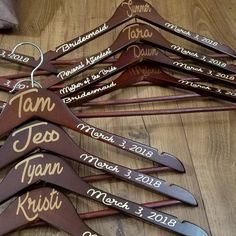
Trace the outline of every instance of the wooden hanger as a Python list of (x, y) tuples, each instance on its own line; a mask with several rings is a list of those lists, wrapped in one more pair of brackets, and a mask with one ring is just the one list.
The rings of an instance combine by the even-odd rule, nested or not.
[(0, 137), (1, 137), (26, 121), (37, 118), (66, 127), (93, 138), (132, 153), (136, 155), (172, 168), (180, 172), (184, 172), (183, 164), (175, 157), (167, 153), (161, 153), (156, 149), (120, 136), (98, 129), (76, 117), (57, 95), (45, 89), (32, 88), (18, 93), (10, 99), (9, 103), (5, 107), (0, 116), (0, 123), (5, 125), (0, 125)]
[(94, 39), (100, 36), (114, 28), (126, 22), (131, 19), (136, 18), (140, 19), (155, 26), (157, 26), (169, 32), (179, 36), (200, 45), (231, 56), (231, 57), (236, 58), (236, 54), (235, 50), (227, 46), (209, 38), (192, 32), (176, 25), (167, 21), (162, 17), (158, 13), (150, 4), (145, 1), (141, 0), (124, 0), (119, 6), (111, 18), (103, 24), (92, 30), (63, 44), (59, 46), (53, 51), (49, 51), (44, 54), (46, 61), (50, 61), (58, 58), (68, 53)]
[(78, 81), (72, 83), (59, 90), (57, 93), (60, 97), (64, 97), (77, 91), (85, 90), (85, 89), (114, 75), (126, 69), (139, 63), (144, 60), (153, 62), (157, 63), (162, 66), (171, 68), (185, 73), (194, 75), (199, 77), (203, 80), (215, 83), (221, 83), (229, 85), (234, 86), (236, 85), (236, 77), (217, 72), (196, 66), (191, 65), (183, 62), (178, 61), (174, 61), (158, 50), (150, 46), (142, 44), (138, 44), (130, 46), (126, 51), (124, 51), (121, 55), (118, 60), (111, 65), (103, 69), (92, 75)]
[[(30, 73), (28, 72), (21, 71), (16, 74), (2, 75), (0, 77), (0, 89), (1, 87), (1, 79), (13, 80), (17, 79), (26, 78), (30, 76)], [(65, 65), (63, 66), (74, 65), (80, 63), (81, 60), (84, 60), (81, 58), (74, 58), (74, 59), (50, 61), (50, 64), (55, 65), (61, 65), (59, 66)], [(207, 57), (213, 57), (222, 61), (222, 59), (226, 59), (229, 57), (225, 54), (219, 54), (213, 53), (215, 54), (207, 54)], [(109, 58), (104, 61), (100, 62), (100, 64), (110, 64), (115, 62), (116, 60), (117, 62), (117, 58), (113, 56)], [(38, 71), (33, 74), (36, 76), (46, 76), (51, 74), (50, 72), (44, 71)], [(174, 60), (188, 60), (183, 58), (175, 55), (170, 55), (170, 58)], [(49, 88), (53, 90), (55, 87), (59, 87), (57, 86), (59, 85)], [(4, 86), (3, 89), (5, 90)]]
[[(139, 172), (117, 164), (105, 160), (96, 156), (90, 154), (79, 147), (75, 143), (63, 129), (47, 122), (34, 121), (14, 131), (6, 140), (0, 150), (0, 156), (5, 157), (0, 159), (0, 168), (1, 168), (23, 157), (33, 151), (39, 148), (71, 159), (112, 175), (115, 177), (147, 189), (156, 193), (160, 193), (172, 198), (182, 201), (188, 204), (196, 206), (197, 204), (196, 200), (192, 194), (186, 190), (176, 185), (167, 183), (163, 180), (155, 177), (139, 173)], [(1, 189), (4, 190), (5, 194), (8, 194), (6, 188), (0, 186), (0, 202), (7, 199), (3, 199), (4, 193), (1, 193)], [(47, 160), (42, 160), (46, 165)], [(39, 137), (37, 141), (35, 140)]]
[[(105, 209), (103, 210), (95, 211), (83, 213), (80, 213), (79, 215), (82, 220), (86, 220), (102, 218), (104, 217), (120, 215), (120, 212), (116, 210), (112, 209)], [(163, 201), (151, 202), (144, 203), (141, 205), (143, 205), (150, 208), (160, 208), (170, 206), (175, 206), (180, 204), (180, 202), (175, 200), (161, 200)], [(37, 223), (28, 226), (28, 228), (32, 227), (45, 226), (45, 223), (43, 222), (35, 222)]]
[[(73, 95), (62, 98), (64, 102), (70, 106), (79, 106), (91, 100), (107, 94), (117, 90), (129, 87), (134, 84), (142, 81), (146, 81), (151, 83), (155, 85), (167, 85), (175, 87), (189, 91), (195, 92), (203, 96), (215, 97), (217, 98), (236, 103), (236, 93), (233, 91), (217, 88), (187, 80), (177, 78), (170, 75), (164, 72), (159, 68), (157, 63), (153, 63), (144, 61), (130, 68), (124, 72), (116, 79), (108, 83), (101, 86), (96, 86), (96, 88), (77, 93), (73, 93)], [(61, 89), (60, 91), (66, 91)]]
[[(136, 34), (133, 39), (130, 35), (130, 26), (127, 26), (120, 34), (113, 44), (108, 48), (92, 56), (90, 56), (84, 59), (78, 64), (59, 70), (57, 76), (52, 75), (46, 80), (42, 81), (42, 87), (49, 88), (57, 84), (74, 77), (81, 73), (87, 69), (108, 58), (119, 52), (124, 49), (128, 48), (133, 48), (133, 59), (142, 56), (149, 56), (155, 57), (156, 61), (157, 61), (165, 66), (197, 76), (203, 76), (209, 80), (215, 79), (215, 81), (220, 81), (223, 83), (231, 85), (235, 85), (235, 77), (227, 74), (221, 73), (199, 66), (195, 66), (185, 62), (179, 61), (175, 61), (159, 51), (159, 50), (150, 46), (144, 45), (147, 47), (144, 49), (137, 45), (136, 44), (143, 40), (150, 43), (155, 45), (159, 44), (163, 48), (170, 50), (171, 46), (169, 42), (167, 41), (159, 34), (153, 29), (144, 24), (142, 26), (142, 34)], [(212, 64), (211, 59), (204, 57), (199, 59), (202, 62), (210, 62), (207, 64)], [(135, 31), (140, 30), (137, 23), (135, 24), (136, 30)], [(127, 62), (132, 61), (132, 57), (128, 57)], [(222, 69), (223, 62), (219, 62), (222, 64), (218, 64)], [(234, 66), (230, 66), (234, 71)], [(113, 65), (117, 63), (116, 61)], [(196, 55), (194, 58), (196, 59)], [(145, 35), (146, 37), (142, 36)]]
[[(224, 61), (210, 57), (192, 50), (184, 48), (179, 45), (173, 44), (166, 39), (155, 29), (149, 25), (142, 23), (134, 23), (125, 27), (121, 32), (113, 44), (108, 48), (104, 50), (100, 53), (93, 56), (88, 57), (77, 63), (85, 66), (80, 68), (84, 70), (78, 70), (77, 73), (89, 68), (94, 65), (96, 65), (101, 59), (102, 61), (124, 49), (128, 46), (141, 40), (146, 43), (151, 44), (152, 46), (160, 48), (179, 55), (185, 58), (189, 58), (210, 66), (215, 67), (220, 70), (224, 70), (229, 73), (236, 73), (236, 66), (232, 64), (228, 64)], [(5, 53), (1, 55), (1, 49), (0, 52), (0, 58), (9, 60), (13, 62), (18, 64), (22, 64), (22, 61), (28, 61), (25, 64), (34, 68), (39, 63), (31, 58), (33, 57), (28, 57), (21, 59), (17, 59), (24, 57), (21, 55), (15, 54), (15, 49), (12, 50), (14, 51), (10, 52), (2, 51)], [(49, 63), (47, 63), (49, 70), (47, 70), (47, 66), (43, 63), (41, 68), (53, 73), (56, 74), (58, 73), (57, 69)], [(68, 67), (68, 71), (72, 70), (73, 67)], [(94, 60), (90, 58), (99, 58), (92, 63)], [(65, 69), (62, 70), (65, 71)]]
[[(8, 193), (10, 188), (14, 191), (20, 191), (31, 184), (42, 180), (46, 182), (73, 192), (80, 195), (96, 201), (113, 208), (133, 217), (163, 228), (181, 235), (195, 236), (207, 236), (207, 233), (199, 227), (187, 221), (179, 221), (177, 218), (162, 212), (145, 207), (125, 199), (107, 193), (88, 184), (81, 179), (65, 161), (60, 158), (53, 155), (39, 153), (29, 157), (16, 165), (4, 180), (7, 182), (12, 184), (6, 186)], [(55, 167), (53, 172), (51, 171), (49, 176), (45, 177), (37, 173), (39, 173), (36, 169), (32, 172), (33, 176), (29, 176), (25, 170), (26, 162), (30, 161), (30, 164), (36, 168), (41, 168), (42, 162), (48, 163)], [(26, 208), (23, 206), (19, 211), (25, 212)], [(64, 215), (65, 217), (66, 215), (65, 210)]]
[(43, 188), (39, 188), (26, 193), (19, 197), (10, 204), (0, 215), (0, 235), (5, 235), (16, 230), (20, 228), (25, 227), (37, 221), (38, 220), (42, 220), (53, 226), (66, 232), (74, 236), (86, 236), (91, 235), (96, 236), (100, 235), (94, 231), (87, 226), (80, 218), (72, 204), (67, 197), (60, 192), (54, 189), (45, 187)]
[[(29, 67), (34, 68), (38, 65), (38, 61), (33, 57), (15, 52), (15, 48), (11, 51), (4, 49), (0, 48), (0, 59), (8, 61), (25, 66)], [(40, 69), (46, 71), (53, 73), (57, 73), (57, 70), (55, 66), (49, 63), (43, 62), (41, 66), (40, 64)]]

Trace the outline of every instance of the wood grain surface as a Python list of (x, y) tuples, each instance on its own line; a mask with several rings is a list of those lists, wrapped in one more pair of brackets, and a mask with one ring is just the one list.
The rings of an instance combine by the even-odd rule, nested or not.
[[(199, 202), (199, 206), (194, 208), (183, 205), (172, 207), (167, 207), (161, 210), (187, 220), (193, 222), (206, 230), (212, 236), (234, 236), (236, 231), (236, 176), (235, 172), (236, 164), (235, 156), (236, 152), (236, 112), (220, 112), (213, 113), (177, 115), (95, 119), (86, 119), (87, 122), (100, 128), (152, 146), (175, 155), (183, 162), (186, 168), (186, 174), (181, 174), (170, 172), (165, 172), (157, 175), (164, 179), (188, 189), (195, 195)], [(11, 50), (16, 43), (23, 41), (33, 42), (40, 46), (44, 52), (54, 48), (62, 43), (94, 28), (109, 19), (122, 0), (17, 0), (17, 10), (20, 23), (19, 27), (11, 32), (0, 32), (0, 47)], [(236, 49), (236, 0), (148, 0), (165, 19), (185, 28), (225, 43)], [(162, 236), (175, 235), (137, 220), (122, 215), (119, 216), (87, 221), (85, 222), (103, 236), (129, 236), (133, 235), (142, 236), (151, 236), (158, 235)], [(140, 168), (152, 166), (153, 164), (97, 141), (74, 132), (68, 131), (73, 139), (83, 148), (89, 152), (111, 161), (124, 165), (130, 168)], [(99, 182), (94, 185), (104, 190), (139, 203), (160, 200), (164, 197), (116, 180)], [(207, 106), (225, 104), (219, 101), (205, 101), (197, 99), (185, 102), (157, 103), (133, 106), (96, 108), (90, 109), (91, 111), (100, 110), (105, 111), (138, 109), (142, 110), (151, 109)], [(124, 25), (123, 25), (75, 51), (63, 58), (83, 57), (87, 55), (91, 55), (111, 45), (114, 40)], [(108, 96), (113, 99), (177, 94), (172, 88), (151, 87), (131, 88), (115, 92)], [(102, 206), (86, 199), (70, 194), (71, 199), (79, 212), (83, 212), (104, 209)], [(33, 235), (68, 235), (49, 226), (40, 228), (20, 230), (11, 234), (24, 236)], [(203, 48), (165, 32), (161, 31), (168, 40), (202, 52), (209, 52)], [(24, 68), (0, 61), (1, 75), (16, 73)], [(71, 163), (81, 176), (94, 174), (98, 172), (85, 166)], [(37, 51), (28, 46), (18, 50), (20, 52), (38, 57)], [(8, 94), (1, 92), (1, 100), (8, 98)], [(3, 169), (0, 173), (2, 179), (7, 170)], [(5, 208), (6, 204), (1, 206), (1, 211)]]

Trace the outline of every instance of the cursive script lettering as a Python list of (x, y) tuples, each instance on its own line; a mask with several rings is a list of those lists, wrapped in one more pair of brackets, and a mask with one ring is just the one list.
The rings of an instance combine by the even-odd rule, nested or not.
[(159, 53), (158, 49), (152, 48), (141, 48), (137, 45), (134, 45), (130, 46), (127, 50), (133, 49), (134, 57), (137, 58), (143, 57), (158, 56), (159, 54)]
[(178, 27), (178, 26), (168, 22), (167, 23), (166, 21), (165, 26), (170, 29), (175, 31), (176, 32), (180, 34), (182, 34), (186, 36), (190, 37), (192, 36), (191, 32), (182, 28)]
[(43, 143), (49, 143), (58, 141), (60, 137), (60, 134), (54, 130), (42, 132), (38, 132), (33, 135), (34, 128), (37, 127), (46, 125), (49, 124), (45, 122), (41, 122), (39, 123), (27, 126), (23, 128), (19, 129), (12, 134), (13, 138), (14, 137), (18, 134), (22, 134), (22, 132), (27, 132), (25, 133), (27, 134), (20, 136), (25, 138), (25, 141), (22, 137), (20, 140), (15, 140), (13, 144), (13, 150), (18, 153), (20, 152), (24, 152), (29, 146), (32, 143), (37, 145)]
[(190, 86), (194, 88), (198, 88), (210, 91), (212, 90), (209, 86), (201, 84), (198, 84), (190, 81), (182, 80), (178, 80), (179, 83), (184, 84)]
[(63, 51), (61, 52), (66, 52), (72, 50), (70, 49), (75, 48), (96, 36), (97, 36), (108, 29), (109, 28), (107, 24), (105, 23), (104, 25), (99, 27), (95, 30), (89, 33), (84, 36), (77, 38), (71, 42), (69, 43), (64, 44), (57, 48), (56, 51), (57, 52), (61, 50)]
[(73, 101), (77, 101), (81, 99), (98, 93), (103, 91), (107, 90), (116, 86), (116, 83), (112, 82), (110, 84), (102, 86), (102, 87), (89, 91), (85, 91), (78, 95), (73, 97), (69, 97), (63, 98), (63, 102), (67, 104), (73, 102)]
[(36, 154), (22, 161), (15, 166), (15, 170), (16, 170), (21, 166), (23, 166), (23, 170), (21, 179), (21, 183), (24, 183), (31, 184), (34, 178), (37, 177), (43, 177), (49, 175), (47, 176), (59, 175), (62, 173), (64, 168), (62, 167), (60, 162), (54, 163), (39, 164), (37, 165), (30, 163), (33, 161), (37, 159), (44, 158), (44, 155), (42, 154)]
[(175, 61), (174, 63), (173, 61), (173, 65), (174, 65), (178, 67), (183, 68), (186, 70), (190, 71), (194, 71), (198, 72), (203, 73), (203, 69), (198, 67), (192, 66), (185, 63)]
[(128, 7), (127, 14), (130, 18), (131, 17), (137, 13), (150, 13), (152, 10), (151, 6), (148, 3), (136, 5), (133, 4), (133, 0), (128, 0), (124, 2), (123, 2), (121, 6), (123, 7), (126, 6)]
[(98, 190), (93, 189), (89, 189), (87, 192), (91, 197), (95, 197), (97, 199), (101, 200), (103, 203), (104, 204), (109, 206), (114, 205), (122, 209), (126, 210), (130, 210), (130, 209), (129, 205), (127, 201), (125, 202), (120, 201), (115, 199), (116, 198), (112, 198), (108, 197), (108, 194), (104, 192), (102, 192)]
[(81, 70), (85, 67), (85, 64), (82, 62), (80, 62), (80, 64), (74, 67), (69, 70), (65, 71), (60, 71), (62, 72), (58, 73), (57, 77), (61, 79), (62, 80), (66, 79), (67, 78), (72, 75), (73, 75)]
[(80, 157), (83, 161), (87, 163), (91, 163), (98, 169), (103, 169), (108, 170), (112, 172), (119, 173), (119, 170), (117, 165), (113, 166), (108, 164), (101, 160), (97, 157), (91, 156), (93, 155), (82, 154)]
[[(105, 69), (100, 70), (98, 74), (104, 76), (110, 74), (118, 69), (116, 68), (118, 67), (111, 66)], [(94, 81), (96, 79), (96, 75), (94, 80), (93, 78)]]
[(37, 199), (35, 197), (34, 199), (30, 197), (30, 193), (28, 191), (24, 198), (20, 197), (18, 199), (18, 204), (17, 208), (16, 215), (19, 215), (21, 212), (25, 218), (30, 222), (36, 220), (41, 212), (46, 212), (50, 211), (59, 210), (60, 209), (62, 205), (62, 201), (59, 200), (59, 192), (53, 189), (51, 193), (50, 193), (48, 197), (39, 195)]
[[(85, 86), (90, 84), (92, 82), (90, 81), (95, 81), (102, 77), (100, 76), (105, 76), (112, 73), (116, 70), (117, 70), (117, 67), (111, 66), (105, 69), (100, 70), (97, 74), (92, 75), (83, 80), (78, 82), (79, 83), (72, 84), (61, 89), (60, 90), (60, 94), (64, 94), (72, 93)], [(106, 86), (102, 88), (104, 89), (100, 89), (102, 90), (106, 89)], [(98, 92), (97, 89), (95, 93)], [(111, 86), (112, 88), (112, 85)]]
[(100, 132), (96, 131), (96, 129), (88, 125), (85, 125), (81, 123), (77, 125), (77, 128), (80, 129), (80, 130), (90, 134), (92, 138), (96, 139), (100, 139), (99, 138), (106, 141), (111, 143), (115, 143), (114, 138), (113, 136), (106, 135)]
[(150, 32), (150, 30), (146, 28), (147, 29), (143, 29), (139, 27), (139, 24), (132, 24), (134, 25), (130, 25), (124, 28), (122, 32), (124, 32), (128, 31), (128, 40), (134, 39), (145, 38), (143, 39), (147, 38), (151, 38), (153, 36), (153, 32)]
[(98, 55), (89, 57), (90, 58), (86, 58), (86, 65), (92, 65), (104, 58), (111, 54), (112, 52), (110, 48), (106, 49), (108, 50), (99, 53)]
[(96, 234), (92, 234), (91, 232), (87, 231), (85, 232), (84, 232), (82, 236), (99, 236)]
[(197, 52), (193, 52), (182, 47), (177, 45), (171, 45), (171, 48), (176, 51), (180, 52), (181, 54), (186, 55), (197, 58), (199, 58), (199, 54)]
[[(35, 102), (30, 96), (34, 93), (38, 93), (38, 89), (34, 88), (20, 93), (16, 95), (9, 101), (9, 105), (13, 105), (11, 104), (15, 101), (18, 102), (18, 118), (21, 118), (23, 113), (34, 113), (47, 111), (50, 112), (54, 109), (55, 105), (55, 103), (52, 103), (50, 97), (45, 98), (43, 97), (37, 97)], [(26, 99), (25, 96), (28, 96)]]
[(147, 77), (151, 75), (158, 74), (160, 74), (161, 73), (160, 68), (159, 70), (157, 66), (156, 68), (152, 67), (143, 65), (142, 66), (138, 66), (134, 67), (129, 70), (132, 75), (140, 75), (140, 74), (144, 76), (148, 76)]

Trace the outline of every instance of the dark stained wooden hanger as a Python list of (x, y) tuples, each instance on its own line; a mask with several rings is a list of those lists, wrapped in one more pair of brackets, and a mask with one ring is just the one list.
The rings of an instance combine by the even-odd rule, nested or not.
[[(27, 78), (30, 76), (30, 72), (28, 72), (24, 70), (21, 70), (23, 71), (19, 71), (17, 74), (1, 75), (0, 76), (0, 89), (3, 86), (3, 89), (5, 89), (4, 86), (1, 83), (1, 79), (12, 80), (16, 79)], [(84, 58), (77, 58), (73, 59), (63, 60), (58, 60), (50, 61), (50, 64), (55, 65), (63, 65), (65, 66), (78, 64)], [(216, 59), (220, 59), (220, 60), (229, 58), (228, 57), (228, 55), (224, 54), (207, 54), (207, 57), (213, 57)], [(116, 60), (117, 62), (117, 57), (111, 57), (103, 61), (98, 64), (110, 64), (115, 62)], [(51, 74), (50, 72), (44, 71), (37, 71), (33, 74), (36, 76), (46, 76)], [(187, 60), (175, 55), (170, 55), (170, 58), (174, 60), (182, 60), (180, 61)], [(54, 86), (49, 89), (53, 89), (59, 86)]]
[(176, 25), (167, 21), (162, 17), (158, 13), (150, 4), (145, 1), (141, 0), (124, 0), (119, 6), (111, 18), (103, 24), (92, 30), (63, 44), (59, 46), (53, 51), (49, 51), (44, 54), (46, 61), (50, 61), (58, 58), (68, 53), (94, 39), (100, 36), (114, 28), (126, 22), (131, 19), (136, 18), (140, 19), (155, 26), (157, 26), (167, 31), (200, 45), (231, 56), (231, 57), (236, 58), (236, 54), (235, 50), (225, 45), (210, 39), (209, 38), (192, 32)]
[[(189, 58), (210, 66), (215, 67), (220, 70), (223, 70), (229, 73), (236, 73), (236, 66), (232, 64), (228, 64), (224, 61), (218, 59), (212, 58), (208, 56), (192, 50), (184, 48), (179, 45), (173, 44), (166, 39), (155, 29), (149, 25), (142, 23), (134, 23), (125, 27), (121, 32), (118, 37), (112, 45), (108, 48), (104, 50), (100, 53), (93, 56), (88, 57), (82, 60), (77, 64), (84, 65), (81, 69), (85, 69), (97, 64), (101, 58), (102, 61), (111, 56), (124, 49), (131, 44), (136, 43), (140, 40), (155, 47), (157, 47), (179, 55), (185, 58)], [(18, 56), (17, 54), (4, 51), (4, 54), (2, 54), (0, 49), (0, 58), (9, 60), (8, 55), (13, 61), (13, 62), (22, 64), (20, 60), (13, 58), (21, 58), (24, 56)], [(26, 57), (25, 61), (27, 61), (27, 65), (34, 68), (38, 62), (34, 61), (32, 64), (32, 58)], [(49, 68), (47, 71), (57, 74), (58, 70), (49, 63), (47, 63)], [(94, 61), (90, 58), (96, 58), (96, 57), (100, 58), (95, 63), (91, 63)], [(44, 71), (45, 63), (42, 64)], [(72, 70), (73, 66), (72, 68), (68, 68), (68, 71)], [(15, 57), (10, 56), (13, 54)], [(79, 73), (80, 69), (76, 72)], [(89, 59), (89, 63), (85, 63), (88, 61)]]
[[(236, 83), (236, 77), (227, 75), (217, 72), (203, 68), (184, 63), (178, 61), (174, 61), (153, 47), (141, 44), (131, 46), (125, 51), (121, 55), (117, 61), (112, 65), (100, 70), (96, 73), (80, 80), (72, 83), (57, 91), (57, 93), (60, 97), (64, 97), (77, 91), (81, 91), (86, 89), (108, 78), (145, 60), (149, 62), (158, 63), (159, 66), (170, 67), (173, 69), (189, 74), (197, 76), (204, 80), (215, 83), (221, 83), (233, 86), (235, 87)], [(111, 84), (112, 88), (114, 86)]]
[[(3, 158), (0, 159), (0, 168), (5, 166), (22, 158), (26, 155), (38, 149), (45, 150), (71, 159), (114, 176), (115, 177), (144, 188), (150, 191), (163, 194), (167, 196), (181, 201), (191, 205), (196, 206), (197, 202), (193, 195), (188, 191), (177, 185), (167, 183), (162, 179), (140, 173), (134, 170), (105, 160), (89, 153), (80, 148), (63, 129), (47, 122), (33, 121), (23, 126), (16, 130), (5, 140), (4, 144), (0, 149), (0, 154)], [(5, 194), (8, 194), (6, 188), (1, 186), (0, 183), (0, 204), (4, 199), (6, 201)], [(46, 166), (47, 160), (42, 160)]]
[(92, 235), (96, 236), (100, 235), (91, 229), (81, 220), (74, 207), (67, 197), (60, 192), (54, 189), (45, 187), (43, 188), (39, 188), (26, 193), (19, 197), (10, 204), (0, 215), (0, 235), (5, 235), (16, 230), (26, 226), (39, 220), (43, 220), (49, 224), (74, 236), (83, 236)]
[[(119, 77), (112, 81), (99, 87), (97, 86), (96, 88), (73, 94), (73, 95), (63, 98), (64, 103), (68, 104), (70, 106), (80, 106), (86, 102), (117, 90), (126, 88), (132, 85), (142, 81), (146, 81), (151, 83), (155, 85), (167, 85), (175, 87), (189, 91), (195, 92), (203, 96), (215, 97), (223, 100), (232, 102), (236, 104), (236, 94), (233, 90), (229, 90), (217, 88), (187, 80), (177, 78), (170, 75), (164, 72), (160, 69), (156, 63), (145, 62), (141, 62), (133, 67), (131, 67), (120, 75)], [(59, 91), (64, 91), (63, 89)]]
[[(151, 57), (164, 66), (180, 71), (185, 72), (191, 74), (195, 76), (200, 76), (205, 78), (205, 79), (218, 81), (230, 85), (235, 86), (236, 78), (232, 75), (230, 75), (207, 69), (201, 66), (195, 66), (189, 63), (178, 61), (173, 60), (155, 48), (147, 45), (141, 46), (137, 44), (141, 41), (144, 41), (153, 44), (157, 45), (158, 43), (163, 46), (160, 47), (171, 48), (171, 46), (168, 47), (168, 42), (162, 37), (157, 32), (147, 25), (143, 24), (142, 27), (142, 35), (147, 31), (150, 33), (146, 33), (146, 37), (140, 37), (141, 34), (137, 35), (138, 37), (131, 38), (128, 30), (130, 26), (128, 26), (123, 30), (115, 41), (110, 47), (103, 51), (97, 54), (88, 57), (82, 60), (79, 64), (67, 67), (59, 71), (57, 75), (52, 75), (42, 82), (42, 87), (47, 88), (51, 87), (66, 80), (73, 78), (87, 69), (95, 65), (113, 55), (127, 48), (133, 48), (133, 56), (128, 57), (128, 63), (133, 62), (133, 58), (147, 57)], [(136, 30), (139, 29), (138, 24), (136, 24)], [(207, 61), (205, 58), (200, 61)], [(119, 64), (116, 61), (113, 65)], [(152, 29), (152, 33), (150, 32)]]
[[(65, 161), (60, 158), (50, 154), (37, 153), (29, 157), (16, 165), (8, 174), (4, 181), (8, 182), (4, 188), (6, 188), (8, 192), (14, 191), (14, 195), (18, 191), (22, 190), (26, 187), (39, 181), (46, 181), (46, 182), (70, 191), (101, 203), (105, 205), (118, 210), (123, 213), (133, 217), (155, 225), (181, 235), (192, 236), (207, 236), (208, 234), (198, 226), (186, 221), (180, 221), (175, 217), (162, 212), (145, 207), (125, 199), (112, 195), (90, 185), (82, 180)], [(35, 170), (29, 176), (29, 172), (25, 172), (25, 165), (32, 165), (39, 169), (45, 160), (45, 165), (49, 164), (54, 167), (53, 172), (51, 168), (50, 174), (45, 177), (44, 175)], [(23, 212), (28, 208), (19, 208)], [(64, 215), (66, 216), (66, 211), (64, 211)], [(29, 160), (31, 163), (26, 164)]]
[[(34, 68), (40, 63), (34, 58), (30, 56), (18, 53), (0, 48), (0, 59), (8, 61), (25, 66), (29, 67)], [(40, 67), (40, 69), (45, 71), (53, 73), (57, 73), (57, 70), (55, 66), (49, 63), (44, 62)]]
[(132, 153), (136, 155), (169, 167), (181, 172), (184, 172), (183, 164), (174, 156), (168, 153), (160, 153), (157, 149), (108, 132), (98, 129), (76, 117), (57, 95), (45, 89), (32, 88), (15, 94), (6, 106), (0, 116), (0, 123), (5, 125), (0, 125), (0, 138), (28, 120), (37, 118), (66, 127), (93, 138)]
[[(112, 209), (106, 209), (102, 210), (89, 212), (81, 213), (79, 215), (82, 220), (87, 220), (101, 218), (111, 216), (115, 216), (120, 214), (120, 212), (116, 210)], [(181, 204), (182, 203), (176, 200), (161, 200), (163, 201), (149, 202), (141, 204), (142, 205), (151, 208), (160, 208), (165, 207), (176, 206)], [(32, 225), (32, 227), (45, 226), (45, 223), (43, 222), (35, 222), (37, 223), (28, 226), (29, 229)]]

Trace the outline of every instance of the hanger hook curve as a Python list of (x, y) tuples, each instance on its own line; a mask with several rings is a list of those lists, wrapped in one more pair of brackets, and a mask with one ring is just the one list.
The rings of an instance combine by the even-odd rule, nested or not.
[[(13, 48), (13, 49), (11, 53), (15, 53), (16, 49), (23, 45), (30, 45), (34, 47), (39, 51), (40, 55), (40, 61), (38, 65), (32, 70), (30, 78), (32, 88), (33, 86), (34, 88), (34, 84), (36, 84), (40, 87), (42, 87), (39, 82), (35, 81), (34, 78), (34, 74), (37, 69), (41, 66), (44, 60), (43, 52), (42, 51), (40, 47), (33, 43), (29, 42), (22, 42), (18, 44)], [(25, 80), (21, 80), (16, 83), (14, 87), (10, 92), (10, 93), (14, 91), (19, 83), (26, 81), (29, 81), (29, 79), (23, 79)]]

